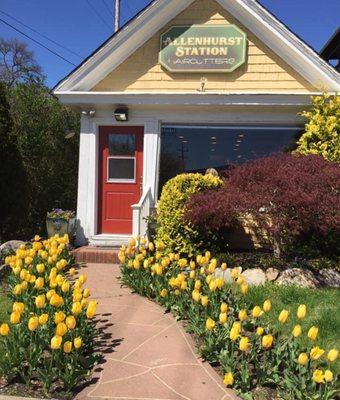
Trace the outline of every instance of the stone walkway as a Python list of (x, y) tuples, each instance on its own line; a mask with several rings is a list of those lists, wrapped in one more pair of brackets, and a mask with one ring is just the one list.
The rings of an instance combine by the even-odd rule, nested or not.
[(195, 346), (191, 337), (185, 333), (180, 324), (170, 314), (165, 314), (162, 308), (156, 304), (131, 292), (128, 288), (121, 287), (119, 279), (119, 267), (105, 264), (90, 264), (82, 270), (88, 275), (88, 284), (91, 289), (92, 297), (98, 299), (99, 303), (98, 310), (99, 326), (102, 331), (101, 350), (105, 360), (95, 369), (91, 383), (76, 396), (77, 400), (91, 399), (150, 400), (237, 400), (232, 391), (224, 387), (222, 380), (209, 364), (203, 363), (195, 353)]

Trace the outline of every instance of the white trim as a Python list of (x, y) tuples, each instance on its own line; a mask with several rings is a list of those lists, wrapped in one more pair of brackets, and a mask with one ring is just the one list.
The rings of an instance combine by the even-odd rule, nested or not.
[[(322, 92), (284, 93), (285, 92), (271, 94), (261, 93), (244, 93), (236, 92), (232, 93), (212, 92), (201, 93), (201, 92), (194, 93), (190, 92), (167, 92), (169, 93), (159, 92), (67, 92), (58, 92), (58, 98), (64, 104), (82, 106), (97, 104), (97, 106), (104, 105), (108, 105), (114, 109), (115, 104), (136, 105), (150, 105), (154, 106), (161, 105), (165, 106), (167, 105), (214, 106), (219, 105), (224, 106), (244, 106), (248, 105), (257, 106), (304, 106), (310, 104), (311, 95), (320, 95)], [(129, 124), (129, 121), (124, 124)]]
[[(156, 0), (145, 10), (128, 24), (97, 51), (89, 59), (55, 87), (54, 93), (58, 94), (63, 91), (90, 90), (106, 76), (126, 60), (133, 53), (177, 15), (191, 4), (195, 0)], [(320, 90), (340, 91), (340, 75), (279, 21), (254, 0), (217, 0), (219, 4), (228, 11), (264, 43), (309, 82)]]
[(118, 235), (102, 234), (98, 234), (100, 235), (95, 235), (91, 237), (89, 241), (90, 245), (94, 246), (105, 247), (119, 247), (122, 245), (127, 243), (132, 236), (133, 235)]

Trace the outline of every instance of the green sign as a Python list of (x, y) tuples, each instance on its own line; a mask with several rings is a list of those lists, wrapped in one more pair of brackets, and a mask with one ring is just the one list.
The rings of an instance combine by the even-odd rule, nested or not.
[(232, 72), (246, 62), (247, 37), (244, 32), (234, 25), (193, 25), (191, 26), (173, 26), (161, 35), (160, 44), (159, 63), (166, 69), (171, 72)]

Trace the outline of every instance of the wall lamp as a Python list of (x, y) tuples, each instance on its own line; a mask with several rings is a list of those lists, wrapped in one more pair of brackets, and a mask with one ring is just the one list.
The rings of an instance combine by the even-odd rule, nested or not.
[(124, 122), (128, 121), (128, 109), (126, 108), (124, 108), (120, 107), (122, 108), (117, 108), (114, 112), (114, 116), (117, 122)]
[(82, 115), (91, 117), (92, 119), (95, 116), (96, 112), (97, 111), (93, 110), (88, 111), (84, 110), (80, 113), (82, 113)]

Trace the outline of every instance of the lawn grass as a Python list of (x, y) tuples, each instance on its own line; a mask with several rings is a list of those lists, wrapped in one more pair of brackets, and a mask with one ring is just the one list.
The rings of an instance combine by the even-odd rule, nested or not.
[[(270, 299), (272, 303), (272, 311), (264, 316), (263, 323), (270, 322), (275, 329), (280, 327), (287, 336), (291, 336), (291, 332), (294, 326), (298, 323), (302, 325), (303, 333), (302, 337), (298, 339), (304, 344), (311, 344), (306, 335), (310, 327), (314, 325), (319, 328), (319, 335), (315, 344), (327, 350), (334, 348), (340, 349), (340, 289), (319, 289), (315, 290), (293, 286), (284, 286), (267, 283), (266, 285), (257, 287), (252, 287), (247, 295), (247, 299), (252, 306), (257, 305), (262, 305), (266, 299)], [(300, 304), (305, 304), (307, 307), (307, 317), (302, 321), (298, 321), (296, 314), (297, 309)], [(290, 311), (290, 316), (286, 324), (282, 327), (278, 321), (278, 316), (282, 309), (286, 309)], [(334, 368), (340, 373), (340, 361), (338, 360)]]

